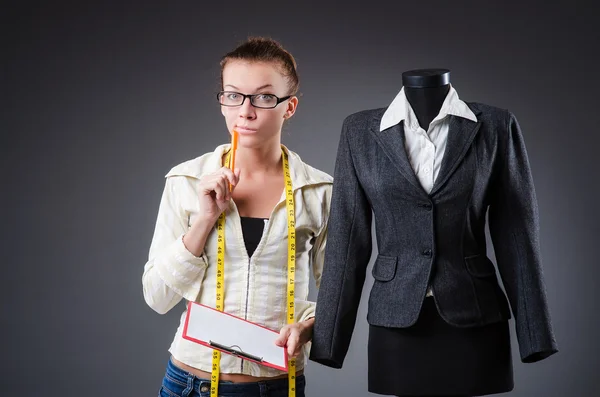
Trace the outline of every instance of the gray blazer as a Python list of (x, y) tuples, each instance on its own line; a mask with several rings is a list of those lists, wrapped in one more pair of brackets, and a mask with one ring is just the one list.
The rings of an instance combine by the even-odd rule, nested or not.
[(367, 319), (369, 324), (388, 327), (408, 327), (416, 322), (430, 283), (441, 316), (449, 323), (459, 327), (474, 327), (508, 320), (511, 316), (507, 300), (499, 285), (495, 266), (486, 255), (485, 227), (487, 215), (498, 268), (514, 317), (522, 362), (534, 362), (545, 358), (558, 351), (550, 320), (540, 260), (538, 213), (535, 192), (524, 142), (517, 120), (510, 112), (480, 103), (466, 103), (479, 120), (475, 122), (456, 116), (450, 116), (449, 136), (440, 171), (429, 195), (424, 191), (414, 173), (405, 151), (403, 123), (379, 132), (381, 118), (386, 109), (367, 110), (348, 116), (343, 124), (336, 161), (324, 269), (319, 289), (310, 359), (335, 368), (341, 368), (351, 340), (367, 267), (372, 251), (371, 222), (374, 214), (378, 253), (372, 272), (375, 281), (370, 293)]

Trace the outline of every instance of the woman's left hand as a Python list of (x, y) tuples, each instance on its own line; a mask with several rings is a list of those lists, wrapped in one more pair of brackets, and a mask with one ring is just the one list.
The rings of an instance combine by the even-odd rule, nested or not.
[(287, 346), (288, 354), (289, 358), (294, 358), (298, 356), (303, 346), (312, 339), (312, 335), (314, 322), (314, 318), (311, 318), (302, 322), (286, 325), (281, 329), (279, 337), (275, 340), (275, 345), (283, 347)]

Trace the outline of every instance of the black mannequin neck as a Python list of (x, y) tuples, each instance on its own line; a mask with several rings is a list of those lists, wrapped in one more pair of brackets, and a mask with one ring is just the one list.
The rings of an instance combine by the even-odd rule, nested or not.
[(438, 115), (442, 105), (450, 89), (450, 71), (446, 69), (420, 69), (404, 72), (402, 75), (402, 80), (406, 97), (414, 112), (421, 127), (427, 131), (432, 120)]

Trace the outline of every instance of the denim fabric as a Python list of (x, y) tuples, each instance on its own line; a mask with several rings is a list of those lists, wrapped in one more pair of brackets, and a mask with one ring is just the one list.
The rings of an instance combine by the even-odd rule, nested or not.
[[(158, 396), (161, 397), (210, 397), (210, 388), (211, 384), (210, 380), (199, 378), (176, 366), (169, 360)], [(275, 379), (275, 380), (255, 382), (251, 383), (236, 383), (225, 381), (220, 381), (218, 393), (219, 397), (288, 397), (288, 379)], [(296, 397), (305, 397), (305, 377), (302, 375), (297, 377), (296, 382)]]

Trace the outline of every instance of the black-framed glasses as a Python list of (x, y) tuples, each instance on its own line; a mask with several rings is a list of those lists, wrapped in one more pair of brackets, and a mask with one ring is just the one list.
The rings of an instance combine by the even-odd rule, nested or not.
[(220, 104), (224, 106), (241, 106), (247, 97), (255, 108), (266, 108), (264, 109), (274, 108), (282, 102), (292, 97), (292, 95), (290, 95), (280, 98), (272, 94), (256, 94), (248, 95), (232, 91), (221, 91), (217, 94), (217, 98)]

